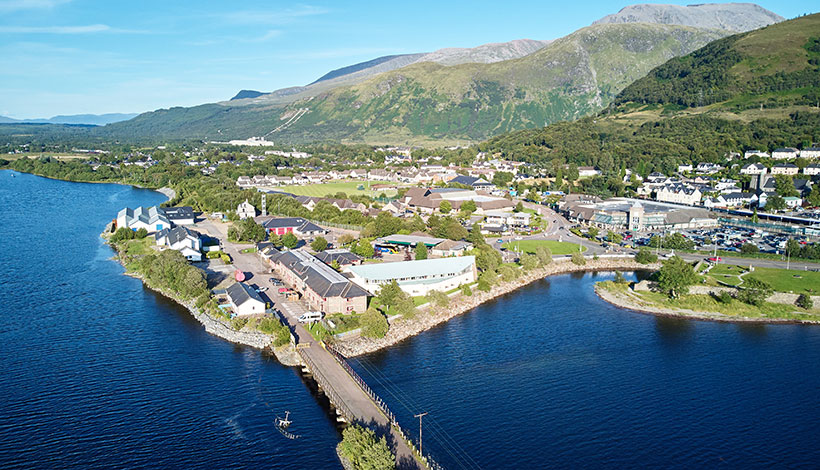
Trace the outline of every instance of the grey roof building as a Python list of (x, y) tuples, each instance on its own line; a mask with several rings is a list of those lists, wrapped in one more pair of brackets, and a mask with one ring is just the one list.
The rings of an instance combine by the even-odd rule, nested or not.
[(346, 249), (334, 249), (332, 250), (326, 250), (318, 253), (314, 256), (324, 263), (330, 265), (335, 261), (341, 266), (357, 264), (362, 261), (362, 257), (353, 253)]
[(256, 291), (246, 284), (238, 282), (226, 288), (226, 293), (231, 304), (234, 310), (237, 315), (244, 315), (261, 314), (265, 313), (265, 303)]

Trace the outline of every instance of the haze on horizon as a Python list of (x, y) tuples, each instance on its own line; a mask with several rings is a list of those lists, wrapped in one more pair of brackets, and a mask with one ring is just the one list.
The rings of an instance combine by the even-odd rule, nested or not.
[[(328, 71), (385, 55), (433, 51), (444, 47), (474, 47), (482, 44), (520, 39), (556, 39), (636, 2), (613, 3), (600, 0), (572, 3), (519, 0), (503, 3), (484, 1), (455, 4), (425, 0), (401, 5), (361, 2), (344, 6), (328, 1), (294, 4), (283, 2), (246, 2), (237, 10), (215, 0), (173, 2), (145, 1), (138, 4), (89, 0), (0, 0), (0, 51), (7, 65), (0, 73), (0, 115), (21, 119), (45, 118), (61, 114), (129, 113), (227, 100), (242, 88), (267, 91), (310, 83)], [(817, 5), (806, 0), (784, 3), (768, 0), (755, 3), (788, 19), (813, 11)], [(689, 2), (676, 1), (667, 3), (684, 5)]]

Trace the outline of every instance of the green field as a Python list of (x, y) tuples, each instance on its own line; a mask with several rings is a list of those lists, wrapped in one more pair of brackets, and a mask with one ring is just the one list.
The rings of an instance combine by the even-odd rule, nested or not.
[(733, 286), (739, 285), (741, 281), (741, 278), (737, 276), (747, 271), (745, 268), (738, 266), (726, 264), (717, 264), (706, 274), (714, 279)]
[(755, 271), (744, 277), (753, 277), (769, 284), (775, 291), (784, 292), (805, 293), (815, 295), (820, 291), (820, 272), (778, 269), (774, 268), (754, 268)]
[[(505, 243), (502, 246), (508, 250), (513, 251), (519, 251), (534, 254), (538, 247), (545, 246), (549, 248), (553, 255), (564, 255), (571, 254), (578, 251), (579, 245), (574, 243), (549, 240), (522, 240), (518, 241), (513, 241)], [(586, 251), (586, 247), (581, 246), (581, 252)]]
[[(367, 189), (369, 183), (360, 181), (332, 181), (330, 182), (306, 185), (299, 185), (283, 186), (277, 189), (278, 190), (302, 196), (318, 197), (322, 197), (335, 194), (342, 191), (348, 195), (364, 195), (376, 197), (383, 192), (386, 196), (392, 196), (397, 193), (394, 191), (376, 191), (364, 189), (358, 189), (359, 185)], [(378, 184), (391, 184), (390, 182), (382, 181), (371, 181), (369, 185)]]

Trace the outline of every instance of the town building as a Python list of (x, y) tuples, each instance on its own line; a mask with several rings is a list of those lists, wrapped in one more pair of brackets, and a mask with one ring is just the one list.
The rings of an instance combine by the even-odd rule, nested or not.
[(791, 163), (780, 163), (775, 165), (771, 169), (771, 174), (776, 175), (794, 175), (798, 174), (799, 168), (795, 165)]
[(181, 206), (179, 207), (172, 207), (162, 208), (162, 210), (171, 223), (176, 226), (181, 225), (191, 225), (195, 223), (195, 215), (191, 206)]
[(474, 256), (463, 256), (443, 258), (352, 266), (344, 269), (351, 274), (351, 280), (364, 289), (374, 294), (378, 293), (382, 286), (395, 280), (402, 289), (411, 296), (418, 296), (425, 295), (434, 290), (445, 292), (465, 284), (470, 284), (476, 281), (477, 273)]
[(820, 147), (817, 147), (816, 144), (810, 147), (804, 148), (800, 151), (800, 157), (807, 159), (815, 159), (820, 158)]
[(161, 230), (155, 234), (155, 241), (158, 246), (165, 246), (169, 248), (180, 252), (184, 257), (190, 261), (198, 262), (202, 260), (202, 243), (200, 234), (183, 226), (179, 226), (173, 228)]
[(266, 309), (265, 303), (256, 291), (245, 283), (237, 282), (227, 288), (226, 291), (227, 298), (233, 311), (236, 316), (260, 315), (265, 313)]
[(663, 202), (667, 202), (690, 205), (696, 205), (702, 200), (702, 193), (698, 188), (682, 184), (672, 184), (663, 186), (656, 191), (656, 200)]
[(302, 294), (303, 298), (312, 308), (329, 314), (338, 313), (364, 312), (367, 307), (368, 292), (314, 256), (302, 250), (285, 251), (270, 259), (271, 265), (287, 284), (291, 285), (295, 290)]
[(470, 243), (465, 241), (456, 241), (447, 239), (443, 241), (432, 248), (431, 252), (432, 256), (445, 257), (463, 256), (474, 246)]
[(360, 264), (364, 258), (346, 249), (331, 249), (329, 250), (325, 250), (318, 253), (314, 256), (321, 261), (329, 266), (335, 262), (340, 266), (346, 266)]
[(820, 173), (820, 164), (814, 163), (813, 164), (807, 165), (803, 170), (803, 174), (808, 176), (819, 175)]
[(625, 198), (612, 198), (605, 201), (593, 196), (577, 195), (571, 195), (566, 197), (559, 202), (559, 211), (570, 220), (607, 229), (617, 230), (650, 231), (712, 227), (717, 227), (717, 219), (708, 209), (684, 207), (673, 204)]
[(327, 230), (305, 219), (296, 217), (276, 217), (272, 218), (261, 218), (257, 220), (269, 233), (277, 235), (283, 235), (289, 233), (299, 236), (307, 236), (309, 237), (326, 234)]
[(237, 208), (236, 213), (240, 220), (247, 218), (254, 218), (256, 215), (256, 210), (254, 206), (246, 199), (244, 202), (239, 204)]
[(494, 185), (483, 178), (479, 177), (470, 176), (464, 175), (459, 175), (449, 181), (449, 183), (455, 183), (464, 185), (469, 186), (475, 189), (490, 189), (494, 187)]
[(773, 151), (771, 155), (771, 159), (781, 160), (796, 159), (799, 155), (799, 151), (794, 148), (778, 148)]
[(749, 150), (744, 152), (744, 159), (747, 159), (756, 156), (763, 158), (768, 158), (771, 156), (767, 153), (756, 149), (754, 150)]
[(758, 175), (767, 173), (767, 169), (766, 166), (760, 163), (751, 163), (743, 166), (740, 171), (741, 174), (750, 175)]
[(116, 222), (117, 228), (124, 227), (136, 231), (144, 227), (149, 233), (162, 230), (167, 228), (171, 228), (172, 224), (163, 211), (156, 206), (146, 207), (141, 206), (135, 209), (125, 208), (118, 212)]

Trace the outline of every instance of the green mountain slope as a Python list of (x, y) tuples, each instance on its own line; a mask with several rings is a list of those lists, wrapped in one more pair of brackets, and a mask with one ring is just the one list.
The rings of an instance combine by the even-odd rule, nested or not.
[(309, 140), (318, 136), (331, 139), (372, 142), (477, 140), (517, 129), (542, 126), (561, 120), (574, 119), (597, 111), (609, 104), (618, 92), (657, 65), (702, 46), (727, 33), (673, 25), (639, 24), (605, 24), (588, 27), (555, 41), (537, 52), (518, 59), (488, 64), (464, 64), (449, 67), (430, 63), (420, 63), (380, 75), (360, 84), (335, 89), (314, 98), (293, 103), (287, 109), (309, 108), (307, 114), (294, 124), (271, 135), (274, 140)]
[(565, 163), (596, 165), (613, 175), (623, 168), (631, 168), (645, 174), (652, 171), (672, 172), (678, 164), (703, 161), (720, 161), (730, 152), (756, 148), (771, 150), (783, 146), (808, 146), (820, 140), (820, 14), (814, 14), (716, 41), (686, 56), (670, 60), (623, 90), (608, 109), (594, 117), (499, 136), (480, 145), (482, 150), (500, 153), (511, 158), (546, 163), (555, 170)]

